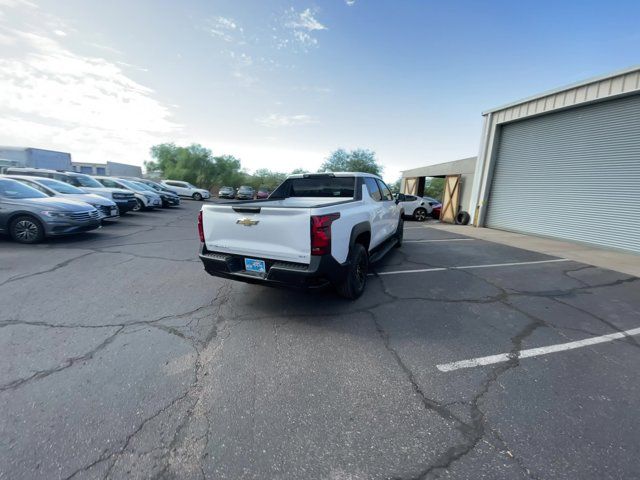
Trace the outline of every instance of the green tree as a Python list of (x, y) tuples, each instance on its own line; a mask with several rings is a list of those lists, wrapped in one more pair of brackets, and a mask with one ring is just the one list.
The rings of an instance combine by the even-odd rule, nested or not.
[(151, 155), (155, 161), (146, 163), (147, 168), (151, 167), (155, 170), (159, 171), (167, 178), (186, 181), (204, 188), (209, 188), (212, 181), (215, 176), (215, 168), (212, 162), (212, 155), (210, 150), (198, 144), (193, 144), (187, 147), (181, 147), (171, 143), (166, 143), (153, 146), (151, 149)]
[(426, 178), (425, 181), (424, 196), (431, 197), (440, 201), (442, 201), (444, 189), (445, 179), (443, 178), (438, 178), (432, 177), (430, 178)]
[(373, 151), (365, 149), (356, 149), (348, 152), (343, 149), (338, 149), (330, 154), (330, 155), (320, 167), (319, 172), (330, 172), (347, 171), (371, 173), (377, 175), (381, 175), (382, 171), (382, 167), (378, 162)]
[(209, 189), (213, 186), (239, 186), (245, 179), (246, 173), (241, 170), (240, 160), (231, 155), (224, 155), (213, 157), (210, 150), (198, 144), (193, 144), (186, 147), (178, 146), (172, 143), (166, 143), (153, 146), (151, 150), (152, 161), (145, 162), (145, 168), (149, 171), (159, 172), (165, 178), (187, 181), (200, 187)]
[(274, 172), (268, 169), (264, 168), (255, 171), (250, 181), (250, 185), (257, 189), (261, 187), (264, 187), (270, 190), (274, 189), (283, 182), (287, 175), (286, 173), (278, 172)]
[(292, 169), (291, 174), (301, 174), (310, 173), (307, 169), (301, 168), (297, 168), (293, 170)]

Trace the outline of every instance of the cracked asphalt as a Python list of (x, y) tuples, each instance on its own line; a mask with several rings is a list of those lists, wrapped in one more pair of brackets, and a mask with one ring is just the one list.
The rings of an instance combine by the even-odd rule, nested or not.
[[(640, 326), (640, 279), (574, 262), (372, 276), (364, 296), (354, 303), (342, 300), (329, 291), (312, 293), (272, 289), (208, 277), (196, 257), (198, 243), (195, 222), (199, 203), (186, 201), (179, 209), (129, 215), (99, 231), (27, 247), (0, 238), (0, 479), (117, 479), (121, 478), (196, 479), (514, 479), (640, 478), (640, 343), (633, 337), (539, 357), (519, 359), (520, 350), (584, 339)], [(405, 244), (376, 266), (377, 271), (535, 261), (551, 257), (480, 240)], [(509, 351), (508, 362), (443, 373), (435, 365)], [(405, 240), (452, 239), (461, 236), (406, 222)]]

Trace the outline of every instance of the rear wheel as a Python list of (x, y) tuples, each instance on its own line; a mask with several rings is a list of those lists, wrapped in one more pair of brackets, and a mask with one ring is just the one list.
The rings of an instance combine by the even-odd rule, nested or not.
[(203, 197), (202, 196), (200, 193), (197, 192), (193, 194), (192, 198), (196, 201), (201, 201)]
[(349, 264), (346, 275), (342, 282), (335, 286), (339, 295), (348, 299), (356, 299), (362, 295), (366, 286), (369, 263), (368, 255), (366, 249), (362, 244), (356, 243), (351, 247), (348, 260)]
[(41, 223), (33, 217), (29, 216), (20, 216), (13, 220), (10, 225), (10, 234), (14, 240), (20, 243), (31, 244), (40, 242), (44, 237), (44, 229)]
[(427, 213), (426, 209), (422, 208), (418, 208), (414, 211), (413, 216), (415, 220), (420, 222), (425, 221), (427, 217)]

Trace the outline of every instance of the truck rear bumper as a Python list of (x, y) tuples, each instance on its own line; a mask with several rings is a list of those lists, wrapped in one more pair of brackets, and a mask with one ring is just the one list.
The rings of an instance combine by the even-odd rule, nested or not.
[(339, 264), (331, 255), (313, 256), (309, 265), (262, 258), (265, 262), (266, 268), (266, 273), (249, 272), (244, 269), (244, 256), (217, 252), (211, 252), (206, 249), (205, 244), (201, 244), (199, 255), (206, 271), (211, 275), (254, 284), (309, 289), (318, 288), (339, 282), (345, 277), (348, 264)]

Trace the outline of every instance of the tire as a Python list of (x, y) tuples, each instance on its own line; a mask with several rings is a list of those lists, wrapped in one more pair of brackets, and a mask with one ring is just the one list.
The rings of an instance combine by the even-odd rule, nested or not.
[(413, 218), (417, 221), (422, 222), (426, 220), (428, 215), (426, 209), (425, 209), (421, 207), (416, 209), (413, 214)]
[(456, 215), (455, 219), (455, 223), (459, 225), (466, 225), (468, 224), (470, 220), (470, 216), (467, 212), (463, 211), (461, 211)]
[(339, 295), (350, 300), (354, 300), (361, 296), (364, 291), (366, 286), (369, 263), (369, 259), (366, 249), (362, 244), (356, 243), (350, 249), (348, 260), (349, 264), (346, 275), (342, 282), (335, 286)]
[(192, 198), (196, 201), (201, 201), (203, 198), (201, 194), (197, 192), (193, 194)]
[(402, 245), (403, 239), (404, 223), (404, 219), (401, 217), (398, 224), (395, 236), (396, 238), (396, 244), (393, 246), (396, 248), (400, 248)]
[(20, 216), (12, 220), (9, 229), (11, 237), (17, 242), (25, 244), (33, 244), (41, 242), (44, 237), (44, 229), (40, 221), (33, 217), (28, 215)]
[(132, 208), (132, 211), (137, 212), (143, 211), (145, 207), (143, 202), (140, 199), (136, 198), (136, 206)]

